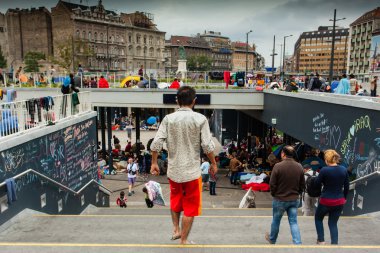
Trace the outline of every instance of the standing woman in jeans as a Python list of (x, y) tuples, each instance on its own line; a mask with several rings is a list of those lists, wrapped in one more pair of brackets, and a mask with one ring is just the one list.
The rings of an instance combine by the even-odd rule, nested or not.
[(327, 166), (322, 168), (317, 178), (316, 182), (319, 187), (323, 187), (322, 192), (315, 215), (315, 224), (318, 237), (317, 244), (325, 244), (323, 222), (324, 217), (328, 214), (328, 223), (330, 231), (331, 240), (331, 244), (338, 244), (338, 229), (337, 224), (343, 209), (349, 189), (349, 179), (347, 170), (345, 167), (338, 165), (340, 158), (339, 154), (334, 150), (329, 149), (324, 152), (324, 156)]

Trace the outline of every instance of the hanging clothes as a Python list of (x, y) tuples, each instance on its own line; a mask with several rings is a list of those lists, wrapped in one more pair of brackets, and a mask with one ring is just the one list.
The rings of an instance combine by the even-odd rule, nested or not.
[(3, 91), (4, 90), (0, 89), (0, 100), (3, 100)]
[(41, 108), (40, 99), (30, 99), (26, 101), (26, 107), (28, 110), (29, 114), (31, 118), (31, 123), (35, 123), (35, 114), (37, 111), (38, 121), (40, 122), (42, 121), (41, 110)]
[(6, 184), (7, 192), (8, 204), (10, 204), (15, 201), (17, 200), (16, 191), (16, 184), (14, 178), (10, 178), (5, 180)]

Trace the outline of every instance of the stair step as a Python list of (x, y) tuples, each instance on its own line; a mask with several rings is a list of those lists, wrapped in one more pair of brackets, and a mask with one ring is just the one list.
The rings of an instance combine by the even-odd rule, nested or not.
[[(168, 208), (155, 208), (151, 209), (131, 208), (122, 209), (112, 208), (100, 208), (83, 215), (58, 216), (54, 215), (30, 215), (0, 233), (0, 252), (4, 253), (25, 252), (91, 252), (95, 253), (136, 252), (142, 253), (169, 252), (203, 252), (207, 253), (216, 252), (224, 253), (247, 252), (269, 253), (302, 252), (340, 252), (345, 253), (380, 252), (377, 236), (380, 232), (380, 220), (375, 217), (342, 217), (339, 223), (340, 244), (346, 248), (327, 247), (323, 248), (315, 245), (316, 235), (313, 217), (298, 217), (302, 239), (304, 244), (301, 248), (290, 245), (291, 238), (286, 217), (282, 220), (281, 229), (277, 245), (268, 245), (264, 238), (264, 233), (270, 229), (271, 219), (271, 209), (203, 209), (203, 216), (196, 218), (191, 232), (190, 239), (200, 244), (187, 247), (186, 250), (178, 248), (178, 241), (171, 241), (172, 226)], [(327, 240), (329, 236), (326, 221), (325, 226)]]

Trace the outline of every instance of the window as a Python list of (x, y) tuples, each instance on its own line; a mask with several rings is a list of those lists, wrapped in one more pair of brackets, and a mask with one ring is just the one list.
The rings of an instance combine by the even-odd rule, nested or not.
[(82, 39), (86, 39), (86, 32), (84, 30), (82, 33)]
[(141, 37), (138, 33), (136, 36), (136, 43), (140, 43), (141, 41)]
[(154, 51), (153, 47), (149, 49), (149, 56), (152, 57), (154, 56)]
[(94, 40), (97, 41), (97, 32), (95, 32), (94, 35)]
[(91, 41), (92, 37), (92, 35), (90, 31), (88, 34), (88, 40)]
[(101, 34), (100, 32), (100, 41), (103, 42), (104, 37), (102, 32)]
[(152, 45), (153, 43), (153, 37), (151, 35), (149, 38), (149, 44)]
[(130, 34), (128, 34), (128, 42), (131, 43), (132, 43), (132, 35)]
[(2, 32), (4, 32), (4, 27), (0, 27), (0, 32), (4, 33)]
[(143, 41), (144, 44), (148, 43), (147, 42), (146, 36), (144, 36)]
[(78, 29), (76, 32), (76, 38), (78, 38), (79, 40), (80, 36), (80, 31)]

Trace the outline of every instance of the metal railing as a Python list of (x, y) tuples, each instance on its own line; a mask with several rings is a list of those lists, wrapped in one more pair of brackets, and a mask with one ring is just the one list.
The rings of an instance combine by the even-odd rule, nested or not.
[[(13, 179), (17, 179), (29, 173), (32, 173), (56, 185), (61, 188), (74, 194), (74, 195), (78, 195), (91, 184), (94, 183), (96, 184), (104, 190), (103, 192), (104, 192), (109, 195), (113, 192), (95, 180), (93, 179), (91, 180), (79, 190), (77, 191), (73, 190), (70, 188), (54, 180), (43, 174), (32, 169), (29, 169), (13, 177)], [(6, 181), (0, 183), (0, 187), (2, 187), (6, 185)]]
[(81, 113), (91, 111), (90, 92), (79, 92), (78, 95), (79, 104), (76, 104), (73, 94), (52, 96), (50, 97), (36, 98), (14, 102), (2, 103), (0, 105), (0, 138), (34, 128), (54, 124), (59, 121)]

